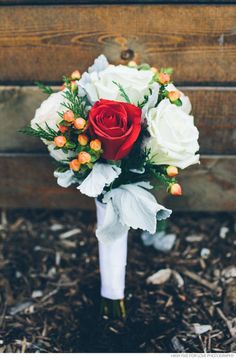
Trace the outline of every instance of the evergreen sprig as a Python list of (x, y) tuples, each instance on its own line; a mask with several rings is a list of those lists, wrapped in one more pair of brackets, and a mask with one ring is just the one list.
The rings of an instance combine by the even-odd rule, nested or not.
[(121, 97), (123, 97), (127, 103), (131, 103), (130, 99), (129, 98), (122, 85), (116, 82), (117, 81), (112, 81), (119, 89), (119, 90)]
[(54, 93), (53, 92), (52, 88), (43, 84), (40, 82), (35, 82), (35, 83), (38, 87), (39, 88), (41, 89), (43, 93), (50, 94)]
[(144, 95), (144, 97), (143, 101), (139, 102), (138, 103), (138, 107), (142, 109), (147, 102), (148, 102), (149, 98), (149, 96), (150, 94), (151, 95), (152, 94), (152, 90), (150, 89), (149, 89), (149, 95), (147, 95)]
[(52, 129), (46, 124), (46, 128), (48, 129), (44, 129), (37, 124), (35, 125), (39, 128), (37, 129), (35, 129), (30, 126), (26, 126), (26, 127), (19, 130), (19, 132), (30, 136), (39, 137), (39, 138), (51, 141), (53, 141), (56, 136), (57, 136), (57, 132)]
[[(63, 107), (67, 108), (67, 109), (72, 111), (76, 117), (80, 117), (85, 118), (86, 116), (86, 108), (88, 104), (87, 96), (80, 97), (75, 93), (67, 89), (63, 95), (66, 100), (62, 103)], [(58, 114), (62, 117), (63, 117), (63, 114), (61, 113)]]
[(177, 182), (175, 178), (172, 177), (172, 178), (166, 175), (166, 166), (158, 165), (152, 165), (148, 164), (147, 167), (147, 169), (149, 173), (152, 178), (157, 180), (160, 184), (161, 185), (154, 185), (156, 188), (160, 186), (164, 186), (168, 189), (170, 186), (171, 185)]

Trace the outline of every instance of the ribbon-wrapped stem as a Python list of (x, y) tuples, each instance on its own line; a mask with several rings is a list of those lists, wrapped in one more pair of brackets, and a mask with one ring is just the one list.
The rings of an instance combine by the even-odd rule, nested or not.
[(101, 308), (100, 313), (102, 317), (104, 316), (113, 319), (125, 319), (126, 317), (126, 312), (124, 299), (118, 300), (113, 300), (102, 297), (101, 300)]
[[(125, 288), (125, 279), (127, 256), (127, 246), (128, 230), (125, 234), (121, 233), (120, 237), (115, 239), (111, 238), (111, 240), (104, 242), (99, 241), (99, 260), (101, 283), (101, 294), (102, 298), (101, 307), (101, 313), (114, 319), (125, 317), (124, 290)], [(103, 223), (105, 218), (107, 205), (96, 200), (97, 216), (97, 223), (98, 229)]]

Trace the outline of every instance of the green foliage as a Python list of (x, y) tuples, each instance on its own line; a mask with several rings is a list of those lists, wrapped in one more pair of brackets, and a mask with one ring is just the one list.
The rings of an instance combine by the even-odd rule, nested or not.
[(165, 85), (161, 85), (160, 88), (159, 93), (158, 100), (156, 104), (156, 106), (164, 99), (168, 96), (168, 90), (167, 92), (166, 87)]
[(118, 83), (114, 81), (112, 81), (119, 89), (120, 94), (122, 98), (124, 98), (127, 103), (131, 103), (131, 102), (123, 87)]
[[(56, 171), (60, 172), (61, 173), (62, 173), (68, 170), (69, 167), (68, 164), (61, 163), (59, 164), (61, 165), (57, 166)], [(58, 165), (58, 162), (57, 163)]]
[(152, 94), (152, 90), (150, 88), (149, 91), (149, 95), (144, 95), (144, 98), (142, 102), (138, 102), (138, 107), (142, 109), (147, 102), (148, 102), (149, 96), (150, 95)]
[(80, 170), (79, 172), (74, 172), (74, 176), (79, 180), (84, 180), (87, 176), (91, 170), (92, 166), (92, 164), (90, 169), (87, 165), (81, 165)]
[[(67, 100), (61, 104), (68, 110), (71, 110), (74, 114), (77, 117), (87, 118), (86, 108), (87, 107), (89, 103), (88, 104), (87, 96), (80, 97), (75, 93), (70, 90), (71, 89), (66, 89), (63, 96)], [(63, 113), (59, 113), (60, 116), (63, 117)]]
[(175, 178), (171, 178), (167, 176), (166, 171), (167, 166), (161, 165), (156, 165), (150, 162), (148, 162), (146, 166), (146, 169), (149, 174), (150, 178), (157, 182), (157, 183), (158, 184), (154, 183), (154, 187), (157, 189), (162, 187), (166, 187), (167, 190), (170, 186), (171, 185), (177, 182)]
[(172, 103), (176, 105), (177, 106), (182, 106), (182, 102), (180, 98), (175, 101), (171, 102)]
[(57, 132), (52, 129), (46, 124), (47, 131), (46, 129), (44, 129), (37, 124), (35, 125), (39, 128), (37, 129), (35, 129), (29, 126), (26, 126), (26, 127), (19, 130), (19, 132), (27, 135), (36, 137), (50, 141), (53, 141), (56, 136), (57, 136)]
[(69, 140), (66, 142), (66, 148), (70, 150), (72, 150), (76, 148), (76, 144), (73, 142)]
[(67, 76), (63, 76), (62, 78), (63, 82), (64, 83), (66, 87), (70, 87), (70, 82), (71, 82), (69, 78)]
[(161, 67), (160, 72), (165, 73), (171, 75), (172, 75), (174, 71), (173, 72), (173, 68), (162, 68)]
[(53, 91), (51, 87), (45, 85), (40, 82), (35, 82), (35, 83), (38, 87), (39, 88), (41, 89), (43, 93), (49, 94), (49, 95), (53, 93)]
[(151, 66), (150, 65), (146, 63), (143, 63), (137, 66), (138, 71), (139, 70), (150, 70)]
[(138, 107), (142, 109), (147, 102), (149, 97), (148, 95), (145, 95), (143, 101), (142, 102), (138, 102)]
[(156, 232), (158, 233), (164, 231), (166, 231), (168, 226), (168, 221), (166, 218), (165, 220), (161, 220), (157, 221), (157, 227)]
[[(161, 85), (160, 88), (158, 99), (156, 106), (164, 99), (166, 98), (170, 99), (169, 98), (168, 96), (169, 92), (166, 88), (166, 85)], [(177, 106), (182, 106), (182, 102), (180, 98), (174, 101), (172, 101), (170, 100), (171, 103), (176, 105)]]
[[(60, 123), (60, 125), (67, 126), (65, 127), (69, 127), (72, 125), (70, 123), (64, 120), (63, 119)], [(58, 111), (59, 116), (62, 117), (63, 117), (63, 113), (59, 113)]]

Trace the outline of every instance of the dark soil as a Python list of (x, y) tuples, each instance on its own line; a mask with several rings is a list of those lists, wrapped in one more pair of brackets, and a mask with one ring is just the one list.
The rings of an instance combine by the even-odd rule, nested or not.
[[(127, 270), (126, 299), (127, 317), (126, 321), (115, 321), (99, 317), (99, 278), (97, 242), (94, 234), (95, 226), (95, 214), (91, 212), (69, 211), (30, 211), (14, 210), (6, 213), (2, 211), (0, 229), (0, 352), (214, 352), (236, 352), (236, 331), (235, 327), (236, 307), (236, 283), (235, 272), (236, 244), (234, 216), (230, 214), (174, 214), (167, 230), (178, 235), (175, 246), (169, 254), (158, 252), (152, 247), (145, 247), (140, 238), (140, 232), (131, 232), (129, 239), (129, 253)], [(145, 283), (148, 277), (162, 268), (171, 268), (178, 272), (184, 280), (184, 286), (179, 287), (172, 278), (162, 285), (152, 285)], [(198, 334), (194, 328), (195, 323), (212, 326), (206, 333)], [(79, 227), (80, 233), (63, 238), (62, 234)], [(208, 259), (201, 257), (201, 249), (207, 247), (210, 251)], [(223, 227), (230, 230), (225, 234)]]

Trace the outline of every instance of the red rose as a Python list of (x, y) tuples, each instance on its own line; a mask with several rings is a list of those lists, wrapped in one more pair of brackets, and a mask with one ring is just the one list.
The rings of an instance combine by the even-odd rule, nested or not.
[(138, 137), (141, 129), (141, 109), (132, 104), (102, 99), (96, 102), (90, 111), (89, 116), (88, 125), (91, 135), (101, 140), (103, 152), (102, 157), (108, 160), (120, 160), (128, 155)]

